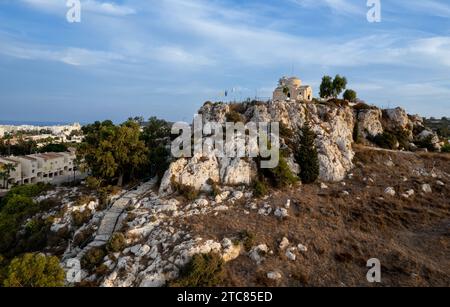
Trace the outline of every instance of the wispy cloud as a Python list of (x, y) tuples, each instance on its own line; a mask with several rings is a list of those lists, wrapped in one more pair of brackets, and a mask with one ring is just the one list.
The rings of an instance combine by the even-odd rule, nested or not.
[[(243, 98), (254, 95), (258, 88), (258, 95), (268, 96), (282, 74), (296, 73), (317, 90), (322, 75), (340, 73), (349, 77), (350, 86), (371, 103), (394, 103), (414, 106), (413, 112), (423, 111), (420, 101), (440, 101), (435, 104), (447, 102), (450, 96), (447, 84), (437, 84), (431, 80), (448, 75), (450, 70), (450, 38), (446, 21), (439, 18), (441, 27), (421, 27), (405, 19), (425, 5), (417, 0), (408, 1), (392, 0), (394, 4), (383, 2), (385, 21), (377, 25), (369, 25), (365, 20), (366, 0), (279, 0), (275, 1), (249, 0), (242, 2), (234, 0), (165, 0), (161, 1), (133, 0), (112, 1), (84, 0), (82, 24), (65, 24), (65, 0), (20, 0), (21, 9), (57, 14), (62, 19), (56, 22), (52, 15), (40, 14), (38, 20), (43, 22), (41, 26), (36, 20), (0, 14), (0, 60), (12, 57), (35, 61), (32, 66), (45, 68), (49, 61), (66, 64), (54, 66), (66, 73), (76, 66), (86, 79), (102, 76), (103, 88), (96, 86), (95, 91), (102, 100), (105, 94), (115, 93), (109, 100), (132, 98), (142, 102), (140, 106), (153, 110), (153, 104), (144, 105), (144, 101), (159, 101), (162, 111), (166, 107), (165, 102), (172, 97), (175, 105), (183, 98), (191, 104), (182, 106), (190, 115), (202, 100), (211, 99), (226, 87), (241, 87)], [(431, 0), (425, 18), (447, 14), (448, 5), (442, 1)], [(19, 66), (12, 72), (20, 75), (21, 61), (4, 61)], [(80, 80), (89, 93), (93, 92), (88, 81)], [(168, 113), (172, 114), (179, 110), (176, 106)], [(95, 100), (90, 95), (85, 101)]]
[(404, 11), (414, 12), (421, 15), (429, 15), (439, 17), (450, 18), (450, 5), (447, 0), (429, 0), (425, 1), (421, 0), (411, 0), (407, 1), (401, 0), (393, 0), (393, 4), (394, 3)]
[(352, 15), (360, 15), (365, 13), (366, 9), (366, 5), (365, 1), (361, 1), (341, 0), (289, 0), (292, 2), (298, 4), (302, 7), (308, 9), (315, 9), (319, 7), (324, 7), (329, 9), (333, 12), (337, 14)]

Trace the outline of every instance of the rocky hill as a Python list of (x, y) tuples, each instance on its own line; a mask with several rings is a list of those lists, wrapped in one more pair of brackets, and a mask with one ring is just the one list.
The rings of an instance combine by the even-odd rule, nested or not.
[(257, 195), (254, 184), (260, 171), (255, 159), (218, 158), (212, 153), (174, 160), (158, 186), (155, 180), (126, 191), (115, 191), (108, 205), (95, 190), (84, 187), (58, 187), (35, 197), (34, 201), (53, 204), (49, 210), (30, 216), (20, 233), (28, 232), (30, 221), (45, 220), (50, 226), (40, 251), (60, 257), (62, 265), (69, 271), (74, 258), (80, 261), (82, 270), (80, 286), (175, 286), (179, 285), (268, 286), (370, 286), (366, 279), (366, 261), (377, 257), (382, 263), (382, 286), (449, 286), (450, 250), (449, 231), (450, 227), (450, 157), (446, 154), (425, 152), (421, 147), (438, 151), (441, 145), (436, 135), (425, 127), (419, 116), (409, 116), (403, 109), (382, 110), (362, 104), (353, 106), (341, 101), (302, 103), (288, 101), (269, 104), (257, 102), (240, 104), (206, 103), (199, 111), (204, 119), (223, 123), (233, 118), (249, 122), (277, 121), (281, 123), (282, 151), (290, 172), (298, 175), (300, 168), (295, 159), (296, 133), (307, 122), (315, 133), (320, 169), (318, 183), (302, 185), (298, 180), (284, 186), (268, 187), (266, 195)]
[[(347, 174), (354, 166), (353, 162), (354, 152), (352, 145), (355, 141), (371, 146), (382, 146), (391, 149), (416, 150), (420, 147), (425, 147), (431, 150), (439, 151), (441, 146), (439, 138), (432, 130), (425, 127), (421, 117), (408, 115), (402, 108), (383, 110), (361, 103), (352, 107), (346, 101), (334, 101), (315, 103), (301, 103), (294, 101), (279, 101), (272, 103), (261, 103), (257, 102), (240, 104), (206, 103), (199, 111), (205, 122), (217, 122), (223, 124), (227, 121), (227, 117), (231, 114), (245, 122), (279, 122), (282, 127), (281, 142), (289, 152), (286, 157), (289, 166), (294, 173), (298, 174), (300, 170), (294, 159), (293, 151), (287, 144), (295, 142), (295, 132), (300, 130), (307, 121), (316, 135), (316, 146), (318, 150), (320, 166), (320, 180), (327, 182), (337, 182), (343, 180)], [(167, 195), (174, 191), (172, 185), (176, 183), (204, 191), (210, 191), (211, 187), (207, 182), (213, 182), (223, 186), (250, 185), (257, 174), (257, 165), (252, 161), (245, 161), (241, 159), (217, 158), (216, 153), (212, 152), (207, 155), (198, 155), (190, 159), (180, 159), (172, 164), (162, 181), (160, 191), (161, 195)]]

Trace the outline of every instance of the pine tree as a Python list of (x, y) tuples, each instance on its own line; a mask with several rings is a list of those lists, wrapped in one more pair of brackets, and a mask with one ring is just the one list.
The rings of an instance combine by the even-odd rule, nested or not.
[(319, 164), (318, 153), (314, 143), (316, 136), (307, 123), (306, 122), (299, 134), (299, 144), (298, 149), (295, 156), (297, 162), (300, 166), (301, 169), (300, 174), (300, 178), (302, 182), (306, 184), (313, 183), (316, 181), (319, 175)]

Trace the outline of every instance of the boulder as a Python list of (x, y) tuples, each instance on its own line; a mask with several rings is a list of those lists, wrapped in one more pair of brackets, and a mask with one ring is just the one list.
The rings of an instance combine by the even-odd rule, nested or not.
[(267, 278), (271, 280), (279, 280), (283, 277), (282, 276), (280, 272), (271, 272), (267, 273)]
[(292, 261), (295, 261), (296, 259), (295, 248), (291, 248), (287, 249), (287, 250), (285, 254), (288, 259)]
[(228, 262), (233, 260), (239, 257), (242, 251), (242, 245), (240, 244), (235, 244), (228, 238), (224, 238), (222, 242), (221, 241), (223, 251), (222, 256), (224, 262)]
[(288, 211), (287, 209), (283, 208), (277, 208), (274, 213), (275, 216), (281, 219), (287, 218), (289, 216)]
[(427, 194), (432, 193), (432, 189), (430, 185), (428, 184), (423, 184), (421, 188), (423, 192)]
[(358, 130), (359, 134), (365, 138), (378, 136), (376, 135), (383, 133), (383, 127), (381, 122), (382, 116), (382, 111), (379, 109), (370, 109), (364, 110), (359, 111), (357, 116), (358, 124)]
[(262, 263), (263, 260), (264, 262), (265, 257), (264, 257), (269, 251), (269, 249), (267, 245), (266, 244), (263, 244), (256, 246), (251, 249), (249, 254), (250, 258), (258, 264), (258, 265)]
[(308, 249), (305, 245), (301, 244), (298, 244), (297, 249), (301, 252), (307, 252), (308, 250)]
[(280, 241), (279, 249), (281, 250), (285, 250), (289, 245), (290, 244), (289, 240), (285, 237), (284, 236), (281, 242)]
[(388, 109), (384, 110), (384, 113), (386, 117), (384, 122), (386, 126), (385, 128), (392, 131), (399, 131), (397, 130), (409, 131), (412, 138), (412, 133), (413, 125), (408, 116), (405, 110), (401, 108), (397, 108), (393, 109)]
[(390, 196), (394, 197), (396, 194), (396, 192), (394, 188), (393, 187), (389, 187), (385, 189), (384, 193)]

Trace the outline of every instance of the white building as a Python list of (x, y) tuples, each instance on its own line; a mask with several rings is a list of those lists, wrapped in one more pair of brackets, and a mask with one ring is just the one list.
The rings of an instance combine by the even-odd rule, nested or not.
[(288, 100), (301, 101), (308, 101), (306, 102), (312, 101), (313, 95), (313, 91), (311, 86), (307, 85), (302, 85), (302, 81), (296, 77), (286, 78), (288, 77), (282, 77), (279, 81), (278, 87), (275, 90), (273, 94), (273, 101), (284, 101)]
[(0, 157), (0, 167), (5, 164), (14, 162), (16, 169), (10, 176), (10, 183), (19, 185), (24, 184), (43, 182), (47, 183), (52, 181), (58, 177), (73, 175), (76, 170), (74, 162), (76, 158), (74, 150), (70, 152), (56, 153), (45, 153), (22, 156)]

